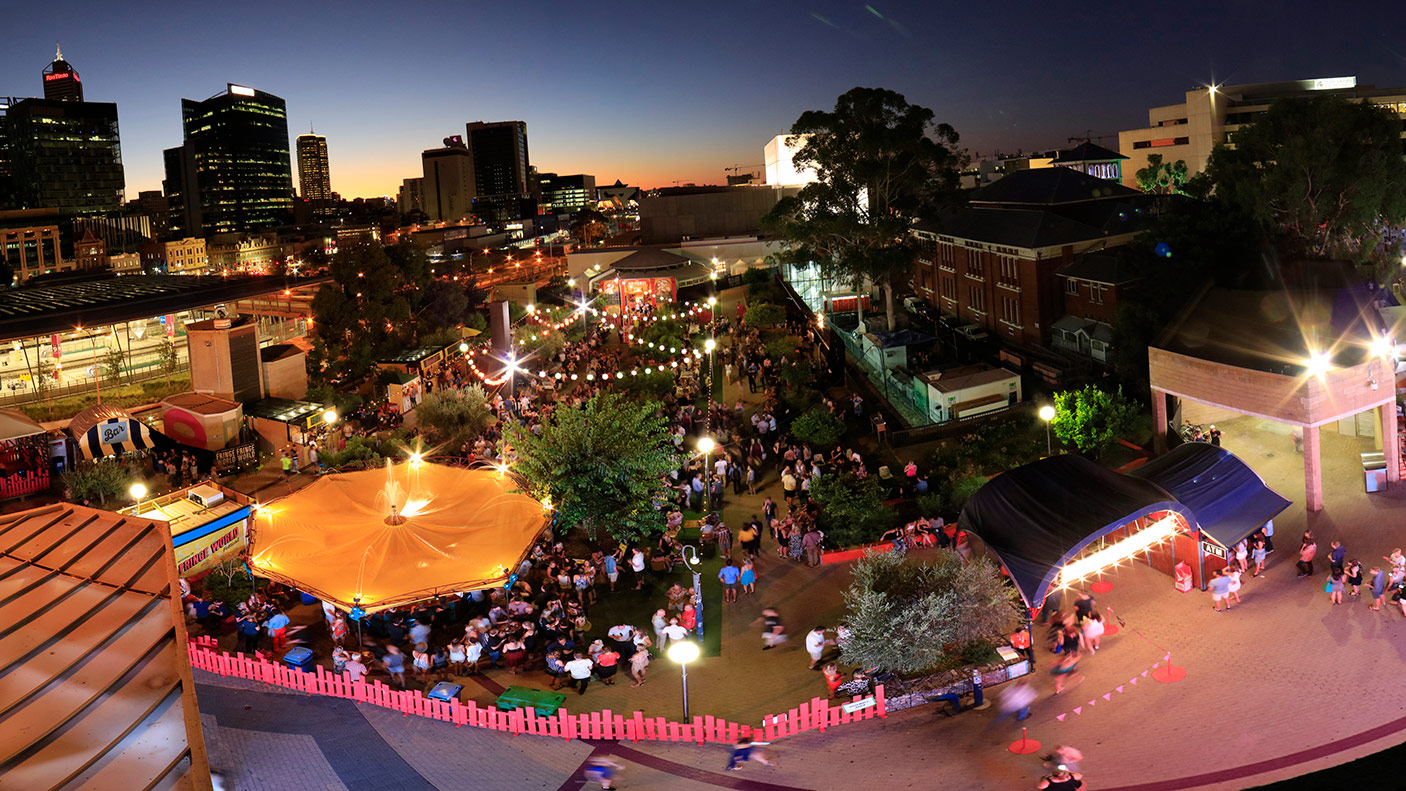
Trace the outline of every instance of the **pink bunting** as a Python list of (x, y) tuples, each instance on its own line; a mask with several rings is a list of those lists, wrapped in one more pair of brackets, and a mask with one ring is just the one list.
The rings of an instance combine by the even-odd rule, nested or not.
[(1141, 677), (1145, 677), (1147, 676), (1149, 672), (1148, 670), (1143, 670), (1140, 675)]
[(1082, 711), (1082, 707), (1074, 707), (1073, 712), (1077, 715), (1081, 715)]
[(1060, 722), (1064, 721), (1067, 715), (1067, 713), (1063, 713), (1059, 715), (1057, 715), (1056, 719)]
[(1113, 693), (1106, 693), (1102, 696), (1105, 701), (1110, 701), (1111, 699), (1111, 694)]
[(1161, 662), (1157, 662), (1152, 666), (1152, 670), (1158, 668), (1161, 664)]
[(1170, 653), (1168, 652), (1164, 657), (1164, 661), (1170, 661)]
[(1094, 706), (1096, 702), (1095, 700), (1090, 700), (1086, 705), (1090, 707)]
[(1138, 682), (1138, 678), (1134, 676), (1133, 680), (1132, 678), (1129, 683), (1130, 683), (1134, 685)]
[(1120, 685), (1116, 687), (1116, 692), (1121, 693), (1124, 691), (1124, 685)]

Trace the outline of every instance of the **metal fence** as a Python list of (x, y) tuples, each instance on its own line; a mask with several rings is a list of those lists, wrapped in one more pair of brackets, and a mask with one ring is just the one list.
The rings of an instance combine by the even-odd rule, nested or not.
[[(73, 383), (54, 386), (47, 388), (41, 392), (34, 390), (30, 384), (26, 383), (24, 389), (16, 388), (0, 396), (0, 407), (34, 403), (96, 393), (95, 378), (89, 377)], [(110, 383), (111, 387), (156, 380), (165, 378), (167, 374), (159, 368), (159, 364), (139, 364), (133, 367), (139, 370), (125, 370), (121, 383)], [(172, 373), (172, 377), (190, 369), (187, 361), (179, 364)]]
[(884, 367), (881, 361), (875, 361), (874, 350), (866, 350), (861, 340), (853, 333), (836, 326), (833, 333), (841, 339), (855, 368), (863, 373), (873, 385), (876, 391), (883, 394), (885, 400), (892, 409), (900, 414), (904, 422), (911, 426), (926, 426), (932, 424), (926, 403), (919, 403), (911, 376), (899, 369)]

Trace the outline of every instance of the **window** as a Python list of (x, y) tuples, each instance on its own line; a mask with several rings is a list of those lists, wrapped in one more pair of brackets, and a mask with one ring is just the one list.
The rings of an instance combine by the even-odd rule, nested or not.
[(1018, 297), (1005, 296), (1001, 296), (1001, 313), (1000, 317), (1003, 322), (1016, 326), (1021, 326), (1020, 307), (1020, 303)]
[(1013, 256), (1003, 255), (998, 258), (999, 268), (999, 278), (998, 282), (1002, 285), (1014, 288), (1019, 288), (1019, 262), (1017, 258)]
[(972, 311), (977, 312), (984, 313), (986, 310), (984, 289), (980, 286), (972, 284), (969, 288), (969, 297), (968, 306)]
[(979, 252), (968, 250), (965, 275), (974, 280), (984, 281), (985, 277), (985, 270), (983, 258), (984, 254)]
[(1066, 294), (1078, 296), (1080, 290), (1078, 281), (1069, 278), (1066, 283)]
[(1103, 297), (1104, 293), (1107, 289), (1107, 287), (1099, 284), (1090, 284), (1090, 302), (1094, 304), (1103, 304)]
[(953, 302), (957, 301), (957, 287), (955, 278), (949, 277), (942, 277), (940, 283), (942, 295), (949, 300)]
[(936, 255), (937, 243), (935, 238), (920, 235), (917, 238), (918, 258), (923, 261), (930, 264), (936, 260)]

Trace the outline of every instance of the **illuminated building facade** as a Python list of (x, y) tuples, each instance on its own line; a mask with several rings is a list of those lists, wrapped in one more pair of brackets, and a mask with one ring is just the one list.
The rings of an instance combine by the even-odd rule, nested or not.
[[(187, 233), (247, 232), (279, 226), (289, 220), (293, 193), (285, 102), (279, 97), (244, 86), (229, 84), (226, 91), (203, 101), (181, 100), (185, 141), (190, 144), (202, 227), (181, 229)], [(183, 205), (192, 201), (192, 195), (182, 195)]]
[(465, 141), (473, 162), (473, 214), (484, 222), (492, 224), (528, 218), (536, 215), (536, 201), (532, 198), (529, 183), (530, 164), (525, 121), (504, 121), (500, 122), (474, 122), (466, 124)]
[(60, 49), (57, 49), (55, 60), (42, 71), (44, 94), (44, 98), (51, 100), (83, 102), (83, 90), (81, 80), (78, 73), (69, 63), (64, 60)]
[(0, 257), (13, 269), (15, 282), (22, 282), (36, 275), (59, 271), (66, 267), (61, 266), (59, 232), (58, 225), (0, 228)]
[(7, 160), (0, 168), (0, 180), (8, 176), (9, 188), (0, 187), (0, 202), (13, 209), (46, 208), (69, 214), (83, 214), (116, 210), (122, 205), (125, 185), (115, 104), (69, 100), (29, 98), (16, 101), (0, 99), (0, 106), (9, 105), (0, 112), (0, 156)]
[(332, 211), (331, 204), (333, 194), (330, 185), (327, 144), (326, 137), (310, 133), (298, 136), (296, 146), (298, 163), (300, 196), (311, 203), (314, 215), (326, 215)]
[(589, 206), (594, 208), (596, 191), (595, 176), (581, 174), (561, 176), (554, 173), (542, 173), (539, 178), (542, 208), (545, 213), (554, 214), (574, 214)]
[(1184, 103), (1152, 108), (1148, 112), (1148, 127), (1119, 132), (1119, 149), (1127, 159), (1122, 168), (1123, 184), (1136, 188), (1136, 172), (1147, 166), (1149, 154), (1161, 154), (1165, 163), (1186, 162), (1188, 177), (1203, 172), (1214, 145), (1229, 141), (1236, 130), (1267, 110), (1273, 102), (1283, 99), (1300, 99), (1327, 94), (1388, 106), (1406, 120), (1406, 88), (1382, 89), (1357, 83), (1356, 77), (1335, 77), (1273, 83), (1201, 87), (1185, 93)]

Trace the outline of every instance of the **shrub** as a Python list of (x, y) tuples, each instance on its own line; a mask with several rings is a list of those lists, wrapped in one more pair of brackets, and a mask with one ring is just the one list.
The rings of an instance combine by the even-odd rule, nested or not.
[(796, 361), (801, 341), (796, 336), (783, 334), (768, 339), (765, 344), (766, 352), (778, 363), (783, 356), (790, 362)]
[(786, 314), (785, 309), (777, 305), (765, 302), (759, 302), (750, 305), (745, 314), (745, 319), (748, 326), (755, 328), (766, 328), (775, 326), (785, 322)]
[(1014, 620), (1016, 603), (1013, 589), (1005, 584), (996, 566), (984, 557), (965, 563), (952, 552), (941, 552), (924, 563), (895, 552), (878, 554), (870, 552), (854, 566), (852, 583), (845, 595), (847, 636), (840, 643), (847, 662), (899, 673), (915, 673), (931, 670), (956, 657), (973, 663), (988, 660), (995, 641)]
[(894, 524), (896, 515), (883, 506), (883, 488), (876, 477), (859, 478), (851, 473), (821, 476), (813, 484), (811, 495), (820, 508), (819, 523), (825, 532), (827, 545), (838, 547), (848, 547), (874, 541)]
[(792, 422), (790, 431), (793, 436), (802, 442), (817, 447), (829, 447), (838, 444), (844, 435), (845, 427), (843, 421), (823, 407), (814, 407)]

